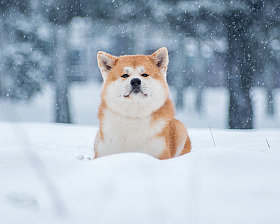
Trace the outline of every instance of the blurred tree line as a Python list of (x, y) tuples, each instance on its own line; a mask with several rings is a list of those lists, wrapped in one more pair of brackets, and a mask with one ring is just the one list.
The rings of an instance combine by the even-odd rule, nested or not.
[[(170, 1), (162, 0), (145, 0), (139, 1), (125, 0), (121, 1), (113, 0), (59, 0), (2, 0), (0, 4), (0, 53), (1, 64), (0, 71), (0, 97), (16, 99), (29, 99), (42, 90), (43, 85), (47, 82), (51, 82), (56, 88), (56, 102), (55, 106), (57, 122), (71, 122), (67, 91), (70, 83), (88, 80), (93, 73), (98, 73), (95, 55), (98, 50), (108, 51), (114, 55), (129, 54), (149, 54), (159, 47), (167, 46), (170, 52), (170, 61), (168, 79), (169, 84), (175, 87), (177, 94), (176, 107), (181, 110), (184, 105), (184, 91), (188, 86), (193, 86), (197, 89), (196, 106), (197, 113), (202, 111), (203, 101), (202, 93), (204, 88), (210, 86), (223, 86), (228, 88), (230, 98), (228, 128), (253, 129), (253, 112), (250, 91), (253, 86), (263, 86), (267, 88), (268, 114), (273, 115), (274, 111), (273, 97), (274, 89), (280, 86), (279, 70), (280, 48), (280, 3), (276, 0), (234, 0), (230, 1), (216, 0), (202, 0), (192, 1), (174, 0)], [(71, 34), (74, 22), (80, 19), (81, 23), (76, 23), (76, 28), (85, 23), (87, 33), (73, 40)]]

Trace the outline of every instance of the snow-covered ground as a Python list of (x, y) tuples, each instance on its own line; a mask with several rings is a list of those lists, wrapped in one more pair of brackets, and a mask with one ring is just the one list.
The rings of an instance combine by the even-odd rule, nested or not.
[(0, 122), (0, 224), (21, 223), (134, 223), (206, 224), (232, 223), (247, 224), (265, 223), (274, 224), (280, 223), (280, 130), (274, 129), (266, 129), (246, 131), (240, 131), (212, 129), (216, 146), (215, 148), (209, 129), (198, 129), (190, 128), (189, 132), (193, 146), (192, 152), (183, 156), (171, 160), (160, 161), (144, 154), (136, 153), (119, 154), (92, 160), (93, 155), (91, 151), (95, 134), (97, 130), (97, 126), (68, 125), (45, 123), (34, 123)]

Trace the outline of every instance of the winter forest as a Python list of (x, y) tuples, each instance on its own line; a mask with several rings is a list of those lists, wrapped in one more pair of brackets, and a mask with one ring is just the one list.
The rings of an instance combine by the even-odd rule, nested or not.
[[(129, 54), (149, 54), (163, 46), (168, 47), (170, 60), (168, 71), (168, 81), (179, 116), (184, 117), (192, 116), (201, 121), (205, 113), (215, 116), (222, 103), (219, 97), (222, 93), (224, 104), (222, 114), (224, 121), (221, 127), (233, 129), (255, 129), (255, 117), (261, 116), (271, 120), (271, 123), (279, 124), (279, 98), (280, 76), (279, 72), (280, 48), (280, 1), (248, 0), (221, 1), (223, 0), (171, 1), (160, 0), (154, 1), (113, 1), (74, 0), (69, 1), (35, 0), (10, 0), (0, 2), (1, 19), (0, 24), (1, 31), (0, 38), (1, 57), (0, 78), (0, 101), (4, 109), (6, 103), (30, 105), (35, 98), (45, 93), (46, 85), (52, 89), (49, 120), (61, 123), (76, 123), (75, 106), (70, 95), (73, 88), (82, 88), (89, 83), (95, 83), (92, 87), (100, 86), (102, 81), (96, 60), (96, 53), (100, 50), (105, 51), (117, 56)], [(253, 101), (259, 97), (263, 99), (257, 106)], [(99, 92), (94, 96), (92, 101), (99, 101)], [(79, 98), (88, 98), (88, 93), (84, 92)], [(207, 104), (213, 109), (207, 113)], [(205, 121), (205, 127), (213, 123)], [(263, 112), (258, 115), (259, 106)], [(2, 114), (1, 120), (8, 119)], [(93, 117), (96, 111), (91, 111)]]

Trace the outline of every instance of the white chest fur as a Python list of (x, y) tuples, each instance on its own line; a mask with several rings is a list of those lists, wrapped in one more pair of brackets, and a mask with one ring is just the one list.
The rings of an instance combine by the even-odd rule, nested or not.
[(165, 126), (167, 122), (162, 119), (156, 121), (151, 123), (151, 117), (141, 118), (133, 118), (125, 117), (116, 113), (111, 111), (109, 108), (104, 111), (104, 116), (101, 122), (103, 134), (103, 141), (100, 141), (98, 147), (98, 156), (103, 156), (117, 153), (126, 152), (143, 152), (155, 157), (159, 156), (165, 148), (165, 139), (162, 137), (158, 137), (157, 134), (160, 133)]

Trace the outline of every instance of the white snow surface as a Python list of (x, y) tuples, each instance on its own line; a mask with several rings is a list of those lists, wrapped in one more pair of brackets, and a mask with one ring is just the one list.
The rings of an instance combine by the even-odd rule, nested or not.
[(108, 223), (136, 224), (141, 223), (200, 224), (231, 224), (280, 223), (280, 129), (261, 129), (247, 131), (212, 129), (216, 146), (215, 148), (209, 129), (189, 129), (189, 133), (193, 146), (192, 152), (183, 156), (168, 160), (161, 161), (141, 153), (130, 153), (118, 154), (93, 160), (92, 152), (94, 137), (97, 131), (97, 126), (68, 125), (45, 123), (34, 123), (0, 122), (0, 224), (23, 223)]

